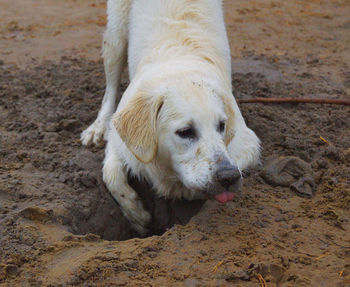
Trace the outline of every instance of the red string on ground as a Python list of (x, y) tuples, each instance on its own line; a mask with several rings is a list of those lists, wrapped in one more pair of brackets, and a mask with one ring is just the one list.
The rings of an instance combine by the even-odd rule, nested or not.
[(238, 100), (239, 103), (310, 103), (325, 104), (346, 105), (350, 105), (350, 100), (336, 99), (330, 99), (310, 98), (262, 98), (258, 97), (258, 98), (247, 99), (243, 100), (245, 99)]

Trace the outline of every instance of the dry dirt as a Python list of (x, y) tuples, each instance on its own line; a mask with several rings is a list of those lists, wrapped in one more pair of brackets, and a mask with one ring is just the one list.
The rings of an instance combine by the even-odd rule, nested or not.
[[(155, 223), (152, 232), (156, 235), (141, 239), (131, 230), (101, 181), (101, 164), (104, 149), (81, 147), (78, 134), (94, 120), (98, 111), (104, 90), (103, 66), (98, 54), (105, 20), (105, 1), (75, 0), (33, 0), (19, 1), (1, 0), (0, 5), (0, 256), (0, 286), (288, 286), (350, 286), (350, 107), (304, 104), (242, 104), (241, 108), (249, 126), (256, 131), (263, 144), (262, 165), (246, 173), (242, 191), (231, 204), (221, 205), (215, 202), (167, 202), (162, 199), (151, 198), (145, 203), (152, 212)], [(349, 0), (269, 1), (226, 0), (225, 4), (227, 28), (232, 51), (234, 93), (238, 100), (258, 97), (313, 97), (350, 99), (350, 4)], [(152, 194), (146, 184), (136, 183), (140, 192)], [(123, 88), (128, 84), (124, 75)], [(199, 213), (186, 223), (200, 209)]]

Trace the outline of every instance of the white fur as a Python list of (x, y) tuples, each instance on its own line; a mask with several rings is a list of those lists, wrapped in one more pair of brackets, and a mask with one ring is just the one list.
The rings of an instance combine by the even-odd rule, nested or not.
[[(194, 199), (202, 196), (202, 190), (213, 181), (213, 167), (218, 156), (226, 157), (241, 170), (257, 162), (259, 157), (259, 140), (251, 129), (247, 127), (231, 92), (231, 71), (230, 52), (223, 19), (222, 3), (218, 0), (178, 0), (174, 1), (154, 0), (108, 0), (108, 23), (104, 38), (104, 47), (103, 52), (106, 77), (106, 90), (101, 109), (95, 122), (82, 133), (81, 139), (84, 146), (93, 143), (98, 144), (105, 133), (107, 140), (107, 144), (103, 170), (103, 177), (108, 189), (120, 205), (124, 213), (138, 232), (145, 233), (151, 217), (143, 207), (135, 191), (127, 184), (127, 172), (131, 171), (135, 175), (146, 179), (153, 184), (159, 195), (169, 198), (179, 198)], [(157, 151), (153, 159), (148, 163), (141, 162), (124, 142), (110, 120), (115, 108), (121, 72), (126, 59), (126, 49), (127, 45), (130, 83), (117, 108), (116, 116), (125, 109), (130, 101), (137, 96), (140, 90), (154, 98), (163, 96), (164, 100), (157, 119)], [(219, 120), (227, 120), (229, 116), (225, 111), (223, 98), (229, 102), (234, 112), (234, 124), (235, 136), (226, 146), (224, 134), (217, 133), (216, 124)], [(198, 141), (186, 141), (176, 136), (175, 132), (190, 122), (194, 124), (199, 135)]]

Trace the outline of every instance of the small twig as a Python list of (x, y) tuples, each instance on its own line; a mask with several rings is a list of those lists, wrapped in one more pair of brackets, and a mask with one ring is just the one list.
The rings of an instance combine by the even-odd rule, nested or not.
[(237, 101), (240, 103), (310, 103), (325, 104), (346, 105), (350, 105), (350, 100), (335, 99), (331, 99), (311, 98), (266, 98), (256, 97), (258, 98), (246, 99), (242, 99)]
[(218, 269), (224, 262), (225, 261), (220, 261), (213, 267), (212, 272), (215, 273), (216, 273)]
[(315, 260), (319, 260), (324, 257), (328, 255), (328, 252), (325, 252), (316, 258), (315, 259)]
[(325, 137), (320, 136), (320, 139), (329, 145), (331, 145), (331, 143), (324, 138)]
[(261, 287), (268, 287), (266, 282), (262, 275), (261, 274), (257, 274), (260, 284)]

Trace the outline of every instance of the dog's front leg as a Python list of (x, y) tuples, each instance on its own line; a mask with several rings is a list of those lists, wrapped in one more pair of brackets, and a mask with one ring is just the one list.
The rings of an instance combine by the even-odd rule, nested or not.
[(100, 145), (107, 128), (110, 119), (116, 108), (116, 105), (119, 100), (118, 95), (121, 73), (126, 62), (126, 56), (128, 40), (127, 41), (128, 31), (128, 18), (131, 5), (131, 1), (119, 0), (108, 0), (107, 7), (108, 20), (103, 42), (103, 53), (106, 82), (106, 88), (102, 103), (101, 108), (95, 121), (85, 130), (81, 134), (81, 143), (86, 146), (91, 144)]
[(144, 209), (143, 205), (136, 192), (129, 185), (127, 179), (127, 175), (125, 169), (124, 169), (118, 156), (114, 151), (109, 150), (107, 145), (106, 156), (103, 168), (103, 179), (107, 187), (114, 199), (118, 202), (123, 213), (127, 218), (131, 224), (134, 229), (142, 235), (146, 235), (148, 231), (146, 227), (150, 221), (151, 217), (149, 213)]

